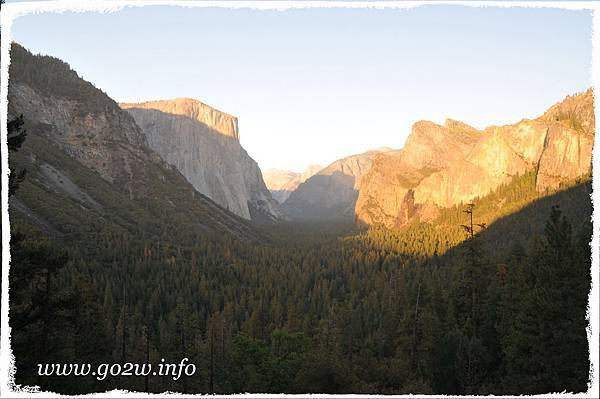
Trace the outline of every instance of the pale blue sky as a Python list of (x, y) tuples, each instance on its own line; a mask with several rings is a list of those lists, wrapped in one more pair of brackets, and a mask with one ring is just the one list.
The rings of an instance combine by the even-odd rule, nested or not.
[(238, 117), (242, 144), (263, 170), (271, 167), (300, 170), (313, 163), (327, 164), (337, 158), (383, 146), (401, 148), (415, 120), (427, 119), (442, 123), (447, 116), (482, 128), (488, 125), (512, 123), (524, 117), (535, 117), (568, 94), (584, 90), (591, 85), (591, 12), (552, 9), (486, 8), (437, 5), (408, 10), (338, 9), (315, 9), (272, 11), (161, 7), (130, 8), (110, 14), (84, 13), (42, 14), (22, 17), (13, 23), (13, 38), (35, 53), (51, 54), (61, 59), (116, 100), (126, 102), (191, 96)]

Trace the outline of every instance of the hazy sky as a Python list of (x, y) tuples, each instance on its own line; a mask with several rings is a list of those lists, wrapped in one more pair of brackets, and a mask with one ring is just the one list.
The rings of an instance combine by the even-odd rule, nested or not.
[(406, 10), (340, 9), (315, 9), (272, 11), (188, 8), (159, 6), (132, 8), (109, 14), (85, 13), (41, 14), (22, 17), (13, 23), (13, 38), (35, 53), (51, 54), (61, 59), (116, 100), (129, 102), (190, 96), (238, 117), (242, 144), (263, 170), (271, 167), (300, 170), (313, 163), (327, 164), (337, 158), (383, 146), (401, 148), (415, 120), (427, 119), (442, 123), (447, 116), (479, 127), (516, 122), (523, 117), (535, 117), (568, 94), (584, 90), (591, 85), (591, 12), (549, 9), (485, 8), (439, 5)]

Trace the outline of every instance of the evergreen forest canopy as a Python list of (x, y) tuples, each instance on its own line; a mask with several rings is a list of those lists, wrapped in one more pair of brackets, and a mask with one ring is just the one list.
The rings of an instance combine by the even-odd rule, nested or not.
[[(12, 348), (16, 361), (15, 384), (69, 394), (103, 391), (116, 388), (133, 391), (203, 393), (267, 392), (271, 393), (514, 394), (587, 391), (589, 372), (586, 311), (590, 286), (591, 176), (568, 182), (555, 191), (536, 192), (535, 171), (521, 175), (482, 198), (445, 210), (431, 224), (414, 220), (397, 231), (377, 225), (361, 230), (352, 225), (281, 224), (260, 227), (244, 224), (247, 240), (220, 231), (200, 228), (185, 206), (194, 207), (195, 196), (177, 193), (180, 206), (169, 206), (165, 198), (174, 194), (162, 186), (145, 197), (135, 197), (72, 158), (44, 134), (45, 126), (24, 116), (8, 123), (11, 176), (9, 180), (11, 229), (10, 310)], [(14, 52), (12, 61), (30, 65), (10, 76), (47, 95), (67, 97), (83, 104), (80, 109), (86, 116), (114, 109), (116, 103), (50, 57), (37, 57), (34, 66)], [(174, 380), (167, 376), (131, 377), (47, 377), (37, 375), (39, 363), (158, 363), (161, 359), (174, 364), (186, 357), (198, 367), (195, 375)], [(46, 165), (51, 165), (94, 200), (81, 200), (48, 184)]]
[(10, 68), (11, 80), (25, 83), (47, 97), (68, 98), (75, 101), (85, 102), (87, 111), (93, 115), (108, 109), (112, 106), (116, 106), (116, 102), (91, 83), (84, 80), (65, 62), (55, 57), (43, 55), (32, 57), (30, 53), (20, 45), (13, 43), (10, 54), (11, 58), (11, 64), (22, 66), (18, 68)]
[[(546, 197), (535, 191), (535, 179), (529, 173), (474, 203), (474, 219), (490, 226), (469, 240), (460, 225), (468, 222), (462, 206), (446, 210), (433, 224), (415, 222), (399, 232), (376, 226), (360, 232), (349, 226), (273, 226), (262, 232), (268, 239), (259, 245), (221, 236), (210, 236), (169, 224), (169, 215), (155, 215), (159, 221), (139, 220), (139, 226), (164, 222), (164, 232), (98, 221), (74, 206), (64, 205), (62, 211), (40, 205), (41, 215), (68, 233), (52, 240), (17, 213), (12, 213), (13, 229), (23, 235), (12, 244), (13, 262), (11, 267), (13, 348), (17, 361), (16, 383), (66, 393), (94, 392), (114, 388), (142, 391), (216, 392), (221, 393), (248, 392), (404, 393), (497, 394), (587, 390), (589, 364), (585, 314), (590, 282), (590, 181), (574, 183)], [(106, 363), (178, 361), (185, 356), (198, 366), (197, 374), (174, 381), (166, 377), (120, 377), (98, 381), (91, 377), (37, 377), (37, 363), (53, 362)], [(31, 171), (18, 190), (23, 197), (42, 198)], [(38, 136), (24, 142), (33, 145)], [(504, 199), (503, 208), (493, 205)]]

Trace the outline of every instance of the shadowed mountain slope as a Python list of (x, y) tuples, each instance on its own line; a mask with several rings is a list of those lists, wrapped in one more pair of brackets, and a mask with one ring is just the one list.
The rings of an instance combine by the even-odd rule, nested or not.
[(283, 205), (283, 209), (286, 216), (295, 221), (325, 221), (346, 222), (354, 220), (354, 209), (362, 183), (363, 177), (371, 168), (372, 161), (378, 153), (386, 152), (392, 150), (385, 148), (350, 156), (336, 161), (327, 166), (298, 186), (290, 195)]
[(29, 172), (24, 188), (17, 193), (16, 199), (31, 209), (56, 229), (65, 233), (78, 231), (77, 224), (88, 225), (98, 222), (120, 225), (130, 231), (136, 230), (146, 222), (154, 226), (149, 231), (177, 222), (203, 233), (228, 234), (244, 239), (258, 240), (259, 234), (244, 220), (223, 209), (194, 189), (179, 172), (148, 147), (146, 137), (130, 115), (118, 107), (117, 103), (91, 84), (83, 80), (63, 62), (53, 57), (35, 56), (17, 44), (12, 44), (9, 92), (9, 118), (23, 114), (28, 137), (20, 152), (11, 155), (10, 166), (25, 167)]

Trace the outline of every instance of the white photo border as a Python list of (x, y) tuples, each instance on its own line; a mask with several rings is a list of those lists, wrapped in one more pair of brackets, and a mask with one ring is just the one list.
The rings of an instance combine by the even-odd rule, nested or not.
[[(450, 5), (474, 7), (547, 8), (574, 10), (590, 10), (592, 14), (592, 82), (595, 98), (600, 91), (600, 3), (587, 1), (415, 1), (249, 1), (142, 0), (141, 0), (56, 0), (52, 1), (37, 1), (3, 4), (0, 16), (1, 35), (0, 90), (0, 111), (1, 193), (0, 202), (2, 210), (2, 273), (0, 332), (0, 397), (23, 398), (49, 398), (68, 396), (40, 390), (35, 387), (19, 387), (14, 384), (15, 365), (10, 345), (10, 329), (8, 315), (9, 297), (10, 229), (8, 210), (8, 177), (7, 108), (8, 70), (10, 62), (11, 27), (14, 20), (27, 15), (44, 13), (85, 12), (112, 13), (128, 7), (141, 7), (153, 5), (204, 8), (216, 8), (270, 10), (281, 10), (315, 8), (335, 8), (410, 9), (426, 5)], [(592, 251), (591, 288), (588, 298), (588, 335), (590, 363), (590, 380), (587, 393), (576, 394), (563, 392), (520, 397), (557, 398), (600, 398), (599, 378), (599, 278), (600, 227), (597, 222), (600, 210), (594, 205), (592, 219), (594, 225), (591, 246)], [(246, 394), (232, 395), (185, 395), (185, 397), (198, 396), (213, 398), (237, 397), (244, 398), (407, 398), (449, 398), (445, 395), (378, 395), (350, 394), (346, 395), (316, 394), (293, 395), (287, 394)], [(158, 394), (113, 390), (108, 392), (85, 394), (77, 397), (121, 398), (166, 397), (184, 397), (184, 394), (169, 392)], [(600, 183), (600, 173), (592, 173), (592, 204), (600, 204), (600, 191), (596, 189)], [(600, 171), (600, 149), (595, 139), (592, 159), (593, 171)], [(597, 122), (600, 109), (599, 101), (594, 101)]]

